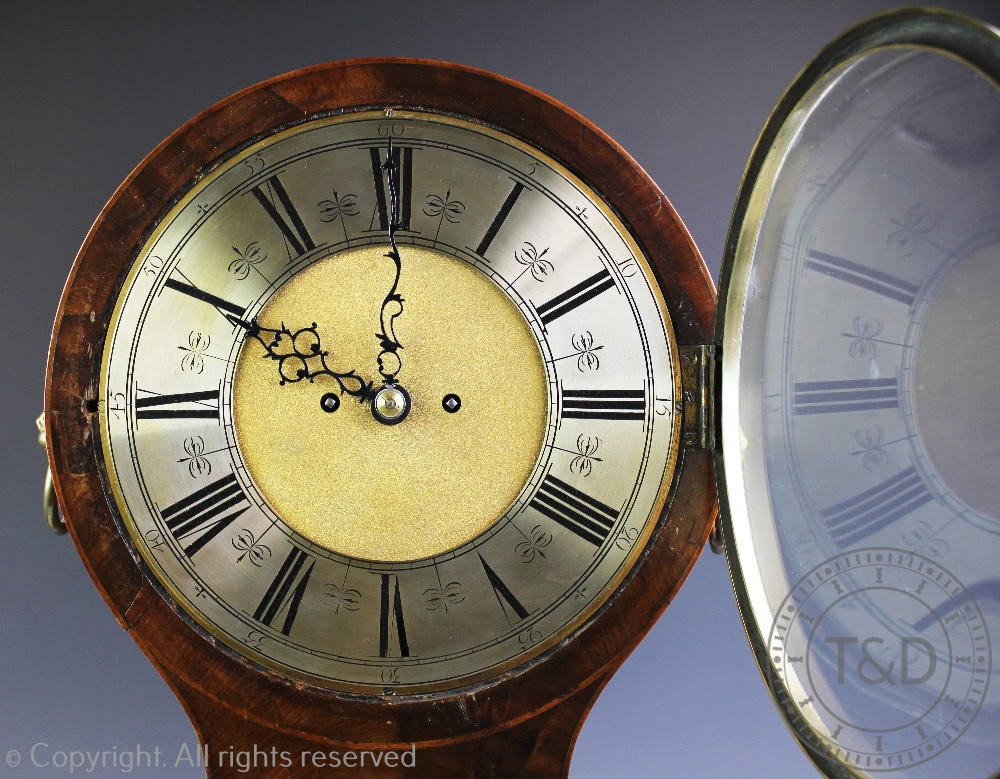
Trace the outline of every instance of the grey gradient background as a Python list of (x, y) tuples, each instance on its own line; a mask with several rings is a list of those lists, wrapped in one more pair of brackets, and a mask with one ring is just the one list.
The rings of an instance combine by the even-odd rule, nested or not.
[[(372, 55), (428, 57), (485, 68), (532, 85), (580, 111), (622, 144), (665, 190), (716, 275), (730, 212), (749, 152), (766, 116), (786, 85), (823, 44), (858, 19), (893, 5), (875, 0), (722, 2), (396, 2), (287, 2), (6, 4), (0, 19), (0, 257), (3, 295), (0, 358), (3, 381), (0, 558), (0, 776), (59, 776), (58, 770), (6, 766), (6, 751), (48, 741), (52, 750), (159, 747), (171, 761), (182, 743), (194, 745), (195, 736), (178, 702), (112, 616), (91, 583), (69, 539), (52, 537), (43, 525), (38, 501), (46, 462), (36, 442), (33, 421), (41, 409), (45, 356), (53, 314), (74, 254), (94, 218), (120, 181), (160, 140), (202, 108), (258, 80), (317, 62)], [(746, 644), (723, 559), (706, 552), (677, 599), (601, 696), (580, 734), (571, 771), (574, 777), (813, 776), (815, 772), (786, 729), (772, 704)], [(945, 3), (995, 24), (1000, 23), (998, 0)], [(199, 776), (191, 769), (138, 776)]]

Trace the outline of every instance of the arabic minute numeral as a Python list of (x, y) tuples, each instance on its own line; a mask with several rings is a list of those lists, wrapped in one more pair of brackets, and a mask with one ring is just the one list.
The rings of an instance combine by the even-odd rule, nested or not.
[(110, 397), (110, 403), (107, 410), (115, 416), (115, 419), (120, 419), (125, 410), (126, 400), (126, 395), (122, 392), (115, 392)]
[(628, 527), (626, 528), (622, 528), (617, 537), (615, 542), (619, 549), (626, 550), (630, 549), (638, 537), (639, 533), (638, 529), (635, 527)]
[(162, 258), (158, 256), (150, 256), (144, 261), (142, 270), (144, 274), (156, 278), (164, 266), (164, 262)]
[(636, 275), (638, 268), (635, 258), (630, 256), (626, 259), (618, 262), (616, 264), (624, 278), (630, 278)]
[(166, 543), (160, 530), (154, 528), (147, 531), (144, 534), (147, 544), (152, 551), (159, 551)]
[(252, 176), (262, 171), (265, 166), (265, 162), (261, 154), (257, 153), (243, 161), (243, 163), (247, 176)]

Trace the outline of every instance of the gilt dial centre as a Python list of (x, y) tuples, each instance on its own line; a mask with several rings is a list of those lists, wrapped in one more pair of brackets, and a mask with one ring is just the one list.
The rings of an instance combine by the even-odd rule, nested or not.
[[(406, 308), (394, 325), (405, 356), (397, 382), (382, 384), (378, 372), (380, 308), (395, 276), (384, 244), (349, 249), (316, 260), (279, 283), (253, 315), (263, 329), (314, 323), (326, 364), (333, 372), (351, 369), (378, 388), (362, 401), (339, 390), (335, 377), (325, 374), (279, 384), (280, 375), (258, 339), (248, 337), (241, 347), (233, 379), (233, 419), (238, 444), (249, 475), (270, 507), (290, 528), (325, 549), (354, 558), (391, 562), (419, 559), (446, 552), (476, 538), (496, 522), (519, 497), (538, 461), (549, 415), (548, 379), (539, 346), (525, 317), (508, 294), (480, 270), (441, 251), (401, 243), (402, 271), (398, 287)], [(462, 414), (447, 413), (440, 399), (451, 392), (462, 398)]]

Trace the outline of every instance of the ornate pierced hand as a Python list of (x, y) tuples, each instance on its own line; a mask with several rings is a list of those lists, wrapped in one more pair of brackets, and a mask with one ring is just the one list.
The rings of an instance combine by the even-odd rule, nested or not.
[(402, 314), (404, 299), (397, 292), (401, 271), (401, 260), (395, 240), (395, 232), (399, 224), (399, 150), (393, 151), (391, 135), (388, 141), (387, 158), (383, 168), (386, 172), (390, 197), (389, 240), (391, 249), (385, 256), (393, 261), (395, 268), (395, 275), (392, 285), (381, 306), (379, 317), (381, 332), (377, 333), (381, 350), (377, 358), (378, 369), (383, 378), (383, 384), (393, 384), (402, 366), (399, 350), (403, 347), (394, 334), (394, 321)]
[(323, 375), (332, 377), (340, 387), (341, 393), (357, 397), (361, 403), (369, 396), (372, 385), (357, 375), (354, 370), (343, 372), (333, 370), (328, 364), (329, 353), (324, 350), (315, 321), (311, 326), (292, 331), (283, 322), (280, 329), (262, 327), (255, 319), (248, 323), (234, 318), (230, 319), (247, 329), (246, 338), (255, 338), (266, 350), (266, 357), (278, 362), (279, 384), (294, 383), (307, 378), (310, 382)]

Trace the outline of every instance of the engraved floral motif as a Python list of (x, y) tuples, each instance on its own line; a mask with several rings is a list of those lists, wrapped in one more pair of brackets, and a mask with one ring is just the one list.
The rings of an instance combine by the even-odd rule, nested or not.
[(526, 267), (536, 281), (543, 282), (545, 277), (555, 270), (554, 265), (550, 260), (544, 258), (549, 248), (539, 251), (533, 243), (525, 241), (519, 249), (515, 251), (514, 257), (517, 262)]
[(864, 468), (869, 471), (885, 465), (888, 461), (888, 454), (883, 447), (883, 430), (876, 425), (865, 429), (855, 431), (853, 435), (860, 450), (852, 453), (861, 455)]
[(336, 189), (332, 189), (332, 199), (324, 199), (318, 203), (321, 221), (329, 223), (339, 221), (343, 229), (345, 241), (349, 242), (345, 219), (346, 216), (356, 216), (359, 212), (357, 194), (349, 193), (340, 196)]
[(425, 607), (429, 611), (434, 611), (443, 608), (446, 614), (449, 606), (453, 606), (462, 603), (465, 599), (465, 595), (461, 592), (462, 586), (458, 581), (453, 581), (441, 587), (435, 588), (430, 588), (424, 591), (423, 596)]
[(544, 529), (541, 525), (536, 525), (532, 529), (527, 540), (522, 541), (515, 546), (515, 554), (520, 558), (521, 562), (528, 563), (532, 562), (536, 556), (546, 557), (542, 549), (548, 546), (552, 542), (553, 538), (552, 534)]
[(916, 204), (909, 209), (902, 220), (890, 218), (890, 222), (898, 227), (888, 236), (887, 244), (903, 256), (910, 256), (915, 252), (921, 241), (927, 241), (929, 235), (937, 226), (939, 222), (939, 216), (922, 204)]
[(210, 335), (191, 330), (188, 336), (188, 345), (177, 347), (185, 353), (181, 361), (181, 370), (187, 372), (202, 373), (204, 369), (204, 360), (206, 352), (211, 343)]
[(601, 462), (603, 459), (595, 456), (600, 446), (600, 439), (596, 436), (591, 436), (582, 434), (578, 436), (576, 443), (576, 449), (579, 454), (572, 459), (570, 463), (570, 470), (575, 473), (583, 477), (587, 477), (591, 474), (594, 462)]
[(902, 540), (913, 552), (931, 557), (939, 557), (951, 551), (950, 543), (941, 538), (935, 538), (930, 525), (926, 520), (918, 520), (902, 534)]
[(853, 338), (849, 348), (850, 355), (855, 358), (874, 359), (877, 355), (877, 349), (875, 339), (882, 333), (883, 325), (879, 319), (867, 319), (857, 316), (852, 322)]
[(251, 270), (256, 268), (256, 266), (267, 260), (268, 254), (258, 242), (250, 242), (243, 251), (234, 246), (232, 247), (237, 257), (231, 261), (228, 266), (228, 270), (239, 280), (245, 280), (249, 275)]
[(459, 222), (466, 209), (465, 204), (459, 200), (451, 198), (451, 191), (449, 187), (444, 197), (434, 194), (429, 194), (425, 200), (424, 214), (430, 217), (438, 217), (438, 223), (433, 242), (436, 244), (444, 220), (454, 224)]
[(261, 543), (250, 530), (244, 528), (233, 538), (231, 542), (234, 548), (242, 553), (237, 559), (237, 564), (246, 559), (256, 567), (260, 567), (266, 559), (271, 558), (271, 551), (269, 547)]
[(356, 611), (360, 608), (361, 602), (361, 593), (356, 589), (343, 587), (333, 583), (326, 583), (324, 590), (324, 595), (328, 603), (334, 607), (335, 614), (339, 612), (342, 607), (347, 611)]
[(590, 331), (586, 331), (582, 333), (574, 334), (571, 339), (571, 344), (577, 356), (577, 367), (580, 372), (594, 371), (598, 370), (600, 366), (600, 361), (595, 352), (604, 348), (602, 345), (594, 346), (594, 339)]
[(204, 439), (200, 436), (190, 436), (185, 438), (182, 445), (187, 457), (179, 459), (178, 462), (187, 464), (190, 475), (194, 478), (205, 475), (206, 476), (211, 474), (212, 467), (210, 462), (205, 456), (205, 444)]

